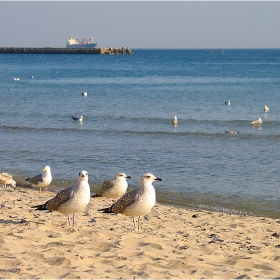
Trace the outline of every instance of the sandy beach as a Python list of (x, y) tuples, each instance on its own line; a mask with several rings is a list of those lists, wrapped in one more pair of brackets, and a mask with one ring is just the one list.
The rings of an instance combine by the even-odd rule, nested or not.
[(57, 213), (49, 213), (32, 209), (31, 206), (41, 204), (55, 195), (50, 192), (40, 194), (38, 190), (20, 187), (16, 190), (9, 188), (5, 191), (0, 188), (0, 228), (1, 232), (0, 241), (0, 279), (31, 278), (47, 279), (54, 278), (139, 278), (154, 278), (183, 279), (214, 278), (219, 279), (230, 278), (241, 279), (264, 278), (280, 278), (280, 220), (261, 217), (231, 215), (226, 213), (203, 211), (195, 209), (188, 209), (166, 205), (156, 204), (151, 213), (141, 221), (141, 230), (134, 230), (131, 218), (120, 215), (99, 214), (98, 209), (108, 206), (110, 200), (102, 198), (92, 198), (84, 213), (76, 214), (76, 227), (68, 227), (67, 216)]

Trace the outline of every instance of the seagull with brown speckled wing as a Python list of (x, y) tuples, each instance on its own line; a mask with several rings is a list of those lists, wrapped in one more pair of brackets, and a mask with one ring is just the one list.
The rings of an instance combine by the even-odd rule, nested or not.
[(13, 189), (16, 189), (16, 181), (14, 180), (13, 179), (12, 175), (8, 174), (10, 173), (7, 173), (3, 172), (5, 173), (0, 173), (0, 184), (3, 184), (3, 189), (6, 190), (6, 185), (11, 185), (15, 188)]
[(110, 199), (112, 204), (112, 199), (116, 199), (121, 197), (126, 191), (128, 186), (127, 179), (130, 179), (131, 177), (132, 176), (128, 176), (124, 173), (118, 173), (114, 179), (109, 179), (111, 180), (104, 181), (101, 187), (97, 193), (91, 197), (106, 197)]
[(146, 173), (140, 177), (140, 188), (131, 191), (124, 194), (118, 201), (108, 208), (97, 210), (104, 213), (113, 213), (117, 214), (119, 213), (124, 215), (133, 217), (134, 228), (136, 228), (134, 217), (138, 216), (138, 231), (140, 227), (140, 217), (148, 214), (154, 206), (156, 201), (156, 195), (155, 190), (152, 184), (155, 181), (162, 181), (162, 179), (156, 177), (150, 173)]
[(68, 222), (70, 227), (70, 214), (73, 214), (73, 227), (75, 223), (75, 213), (84, 211), (90, 200), (90, 187), (88, 183), (88, 172), (83, 170), (79, 172), (78, 180), (77, 184), (73, 186), (66, 189), (62, 190), (56, 194), (57, 195), (42, 205), (32, 206), (32, 208), (36, 208), (36, 210), (45, 210), (56, 211), (61, 213), (68, 214)]

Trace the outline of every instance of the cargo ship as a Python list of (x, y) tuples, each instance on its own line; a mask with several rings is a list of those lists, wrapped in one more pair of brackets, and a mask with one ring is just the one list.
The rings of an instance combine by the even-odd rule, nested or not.
[(67, 48), (94, 48), (98, 45), (96, 44), (98, 43), (94, 42), (94, 37), (90, 37), (88, 41), (86, 38), (83, 38), (80, 42), (78, 37), (74, 38), (71, 36), (67, 42), (66, 47)]

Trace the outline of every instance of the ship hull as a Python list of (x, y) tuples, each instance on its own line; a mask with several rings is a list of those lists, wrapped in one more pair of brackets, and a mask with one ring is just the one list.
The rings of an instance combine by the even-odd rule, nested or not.
[(97, 44), (98, 43), (92, 43), (88, 44), (78, 44), (66, 45), (67, 48), (72, 48), (77, 49), (84, 48), (88, 49), (89, 48), (96, 48)]

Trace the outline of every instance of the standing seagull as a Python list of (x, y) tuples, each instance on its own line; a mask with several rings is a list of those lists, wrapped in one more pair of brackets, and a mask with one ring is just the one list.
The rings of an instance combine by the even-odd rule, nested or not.
[(45, 203), (41, 205), (34, 206), (31, 208), (36, 208), (36, 210), (45, 210), (56, 211), (61, 213), (68, 214), (68, 223), (70, 227), (70, 214), (74, 214), (73, 215), (72, 225), (74, 226), (75, 222), (75, 213), (80, 212), (84, 210), (88, 204), (90, 200), (90, 187), (88, 183), (88, 175), (87, 171), (83, 170), (79, 172), (77, 184), (73, 186), (66, 189), (62, 190), (56, 194), (57, 195)]
[(104, 213), (113, 213), (117, 214), (120, 213), (124, 215), (133, 217), (134, 228), (136, 228), (135, 223), (134, 217), (138, 216), (138, 231), (140, 227), (140, 217), (148, 214), (154, 206), (156, 201), (156, 195), (155, 190), (152, 184), (155, 181), (162, 181), (162, 179), (156, 177), (150, 173), (146, 173), (140, 177), (140, 188), (128, 192), (121, 197), (118, 201), (108, 208), (97, 210)]
[(13, 189), (16, 189), (16, 183), (13, 179), (11, 175), (8, 173), (0, 173), (0, 184), (3, 184), (3, 189), (6, 190), (6, 185), (11, 185), (15, 188)]
[(125, 179), (130, 179), (131, 177), (132, 176), (128, 176), (124, 173), (118, 173), (115, 178), (116, 179), (111, 179), (103, 182), (103, 183), (99, 191), (94, 195), (91, 197), (106, 197), (111, 199), (111, 203), (112, 203), (112, 199), (116, 199), (120, 197), (126, 192), (128, 185), (127, 180)]
[(26, 181), (32, 183), (30, 184), (36, 185), (40, 190), (40, 194), (43, 187), (45, 193), (46, 189), (46, 187), (51, 183), (52, 179), (51, 170), (49, 166), (47, 166), (43, 169), (43, 173), (37, 175), (31, 178), (27, 178)]

